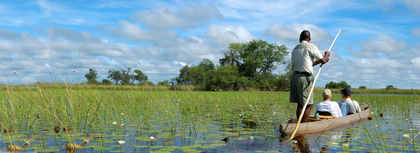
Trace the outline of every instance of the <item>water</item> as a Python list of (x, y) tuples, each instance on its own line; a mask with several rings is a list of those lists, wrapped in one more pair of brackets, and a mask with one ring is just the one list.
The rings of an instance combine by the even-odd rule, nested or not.
[[(305, 134), (300, 146), (281, 137), (278, 131), (279, 124), (289, 117), (281, 113), (287, 110), (271, 110), (271, 121), (263, 121), (264, 131), (255, 117), (245, 118), (243, 114), (238, 114), (240, 119), (232, 119), (232, 117), (220, 116), (216, 118), (212, 114), (196, 116), (189, 114), (194, 122), (187, 122), (176, 127), (175, 131), (145, 127), (137, 122), (121, 121), (114, 125), (111, 121), (107, 127), (80, 130), (85, 128), (75, 128), (79, 131), (69, 131), (71, 138), (84, 147), (77, 152), (192, 152), (297, 152), (297, 150), (309, 150), (313, 152), (320, 152), (323, 148), (333, 152), (370, 152), (374, 151), (387, 152), (418, 152), (420, 148), (420, 136), (414, 137), (420, 133), (419, 99), (402, 100), (398, 102), (387, 101), (387, 97), (364, 95), (354, 96), (362, 105), (364, 101), (369, 104), (375, 114), (373, 120), (367, 120), (338, 128), (323, 133)], [(9, 133), (15, 143), (25, 148), (25, 152), (65, 152), (65, 145), (69, 144), (67, 134), (61, 130), (58, 134), (51, 129), (45, 129), (36, 131), (20, 130)], [(3, 132), (0, 136), (1, 145), (4, 152), (9, 144), (9, 136)], [(88, 144), (83, 144), (83, 139), (89, 140)], [(30, 144), (25, 146), (24, 141), (30, 141)], [(126, 142), (121, 145), (116, 142), (123, 141)], [(177, 117), (185, 117), (182, 113)], [(162, 126), (169, 126), (161, 122)]]

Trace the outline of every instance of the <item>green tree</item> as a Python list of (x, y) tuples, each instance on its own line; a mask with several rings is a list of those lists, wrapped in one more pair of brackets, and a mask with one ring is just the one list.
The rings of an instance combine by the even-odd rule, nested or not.
[(359, 89), (367, 89), (367, 87), (365, 86), (359, 86)]
[(122, 85), (127, 85), (132, 84), (131, 79), (131, 74), (130, 76), (131, 68), (128, 68), (126, 69), (121, 70), (121, 73), (120, 71), (122, 78), (121, 77)]
[(332, 89), (338, 89), (347, 88), (351, 88), (351, 86), (344, 81), (339, 82), (339, 83), (332, 81), (330, 82), (325, 85), (325, 88)]
[(389, 90), (398, 89), (396, 88), (392, 85), (386, 85), (386, 88), (384, 89)]
[(190, 84), (200, 86), (205, 89), (205, 85), (211, 78), (213, 70), (214, 72), (215, 67), (213, 62), (208, 59), (203, 59), (200, 63), (199, 65), (190, 67), (187, 65), (182, 68), (178, 77), (176, 78), (175, 79), (178, 84)]
[(90, 84), (98, 84), (97, 77), (97, 71), (95, 69), (91, 68), (90, 68), (88, 73), (85, 74), (85, 78), (87, 79), (89, 85)]
[(108, 78), (114, 81), (117, 86), (122, 79), (123, 78), (121, 72), (118, 70), (109, 70), (108, 74)]
[(273, 44), (268, 43), (262, 40), (254, 40), (247, 43), (242, 43), (240, 44), (236, 43), (230, 44), (228, 50), (224, 53), (225, 57), (219, 60), (219, 61), (222, 66), (227, 65), (236, 65), (240, 73), (241, 71), (242, 76), (248, 77), (252, 80), (254, 80), (258, 74), (267, 74), (272, 72), (276, 68), (277, 64), (284, 64), (284, 56), (288, 55), (287, 49), (284, 45), (280, 46)]
[(188, 65), (185, 65), (184, 67), (180, 69), (180, 73), (178, 77), (175, 78), (175, 80), (177, 83), (178, 84), (192, 84), (192, 82), (190, 78), (189, 79), (190, 75), (190, 67), (189, 69)]
[(103, 79), (101, 83), (103, 85), (112, 85), (112, 81), (111, 81), (108, 79)]
[(148, 80), (148, 76), (147, 76), (140, 70), (136, 70), (138, 69), (134, 70), (134, 74), (135, 73), (133, 76), (132, 74), (131, 77), (134, 81), (138, 81), (138, 84), (142, 84), (144, 82)]
[(237, 67), (234, 65), (228, 65), (224, 66), (221, 66), (217, 68), (214, 72), (214, 76), (212, 78), (208, 83), (210, 84), (206, 85), (208, 91), (209, 90), (217, 90), (221, 89), (226, 90), (234, 90), (235, 88), (235, 84), (239, 74)]

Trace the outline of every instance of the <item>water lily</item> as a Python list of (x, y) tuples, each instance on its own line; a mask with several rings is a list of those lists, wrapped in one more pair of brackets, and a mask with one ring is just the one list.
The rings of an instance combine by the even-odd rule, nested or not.
[(349, 144), (347, 143), (343, 143), (342, 146), (345, 147), (349, 147)]
[(252, 107), (252, 105), (248, 105), (251, 107)]
[(30, 143), (30, 141), (28, 140), (24, 140), (24, 145), (29, 145)]
[(124, 116), (124, 113), (121, 113), (122, 116)]
[(122, 145), (126, 143), (125, 141), (121, 140), (117, 142), (119, 143), (118, 144)]
[(182, 100), (178, 99), (177, 101), (180, 102)]
[(155, 137), (151, 136), (150, 139), (151, 140), (155, 140)]
[(112, 124), (117, 125), (117, 122), (112, 122)]
[(251, 136), (250, 135), (249, 140), (253, 141), (255, 139), (253, 138), (255, 137)]
[(404, 134), (403, 137), (405, 138), (409, 138), (411, 136), (407, 134)]
[(83, 139), (83, 143), (86, 144), (90, 143), (89, 142), (89, 140), (87, 139)]

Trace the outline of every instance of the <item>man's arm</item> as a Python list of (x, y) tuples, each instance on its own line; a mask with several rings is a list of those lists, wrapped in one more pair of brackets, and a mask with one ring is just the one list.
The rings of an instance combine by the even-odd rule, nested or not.
[(329, 51), (325, 51), (324, 56), (324, 57), (318, 60), (313, 62), (313, 66), (317, 65), (321, 63), (324, 64), (328, 62), (329, 60), (330, 52)]

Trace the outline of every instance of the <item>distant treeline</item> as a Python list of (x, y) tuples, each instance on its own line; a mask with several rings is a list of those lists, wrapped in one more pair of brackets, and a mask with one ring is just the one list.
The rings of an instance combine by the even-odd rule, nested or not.
[(136, 69), (135, 68), (132, 74), (131, 72), (131, 68), (129, 68), (121, 70), (109, 70), (108, 73), (107, 79), (103, 79), (101, 82), (97, 81), (98, 76), (96, 70), (92, 68), (90, 68), (88, 73), (86, 73), (85, 78), (87, 79), (87, 83), (90, 84), (94, 84), (109, 85), (113, 84), (120, 85), (118, 84), (125, 85), (132, 85), (136, 84), (145, 85), (153, 85), (153, 83), (149, 81), (148, 82), (148, 77), (140, 70)]
[[(275, 91), (289, 91), (290, 86), (291, 64), (284, 61), (284, 57), (288, 54), (287, 49), (284, 45), (278, 45), (269, 43), (263, 40), (255, 40), (245, 43), (231, 43), (224, 53), (224, 57), (219, 60), (219, 65), (214, 64), (210, 59), (203, 59), (199, 64), (194, 66), (186, 65), (179, 70), (179, 74), (176, 78), (172, 78), (170, 81), (166, 80), (158, 82), (158, 86), (167, 86), (174, 90), (201, 90), (214, 91), (227, 90), (231, 91), (248, 90)], [(154, 85), (142, 71), (138, 69), (133, 70), (130, 68), (119, 70), (109, 70), (107, 78), (100, 81), (97, 80), (98, 76), (96, 69), (90, 68), (88, 73), (85, 75), (88, 84), (103, 85), (141, 85), (152, 86)], [(325, 88), (333, 89), (352, 88), (346, 81), (337, 82), (331, 81), (325, 85)], [(278, 69), (283, 64), (285, 72), (281, 74), (274, 74), (273, 71)], [(396, 89), (391, 85), (387, 85), (385, 89)], [(367, 86), (360, 86), (359, 89), (367, 89)]]
[[(158, 85), (165, 86), (171, 86), (172, 89), (177, 89), (192, 85), (195, 90), (270, 90), (268, 91), (278, 90), (285, 91), (289, 89), (289, 85), (290, 63), (286, 68), (286, 73), (282, 74), (272, 74), (273, 70), (277, 69), (281, 65), (287, 65), (283, 58), (288, 54), (287, 49), (284, 45), (271, 44), (261, 40), (255, 40), (245, 43), (231, 43), (228, 48), (224, 53), (224, 57), (219, 60), (219, 65), (216, 65), (208, 59), (203, 59), (199, 65), (193, 66), (185, 65), (180, 71), (179, 76), (170, 80), (166, 80), (158, 83)], [(109, 70), (107, 78), (97, 82), (98, 75), (96, 70), (91, 68), (85, 76), (88, 84), (105, 85), (132, 85), (136, 84), (145, 85), (153, 85), (153, 83), (148, 81), (148, 77), (140, 70), (136, 69), (132, 73), (130, 68), (119, 70)]]

